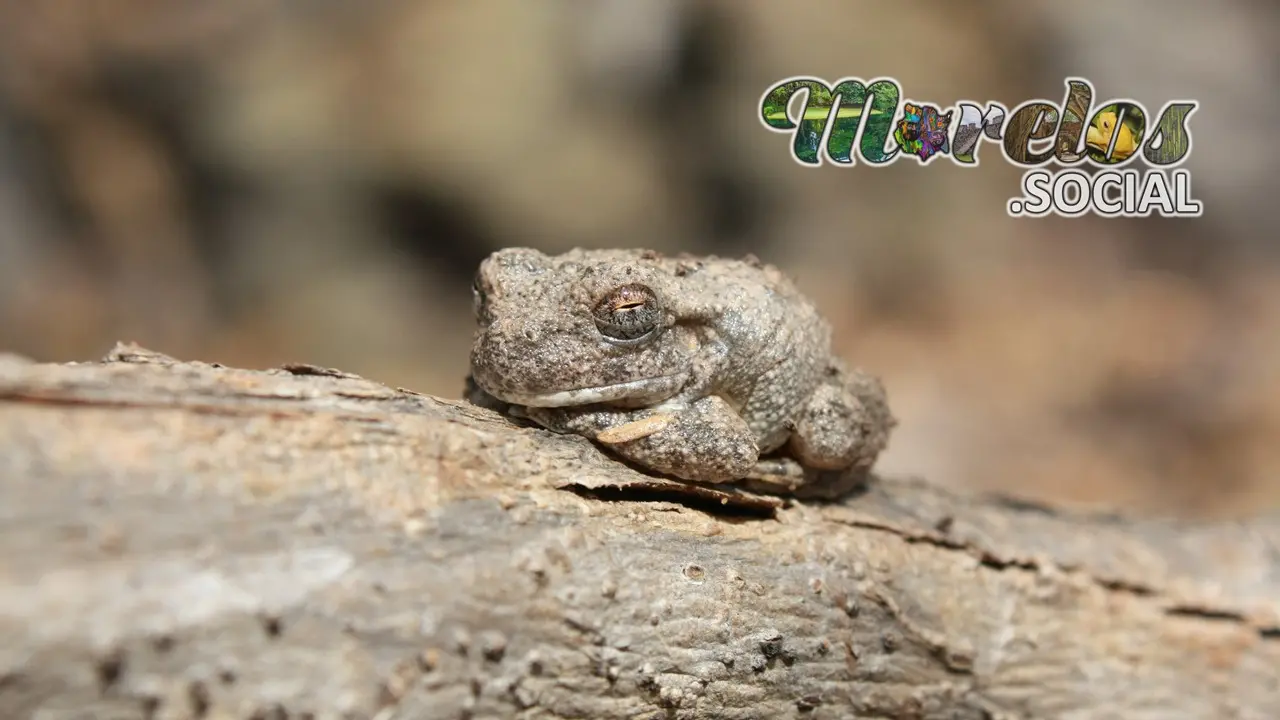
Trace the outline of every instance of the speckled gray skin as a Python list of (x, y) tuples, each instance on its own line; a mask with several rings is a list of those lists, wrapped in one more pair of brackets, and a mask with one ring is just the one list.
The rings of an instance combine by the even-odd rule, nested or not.
[(894, 423), (881, 382), (859, 371), (846, 369), (831, 353), (829, 325), (779, 270), (758, 261), (664, 256), (645, 250), (576, 250), (554, 257), (530, 249), (516, 248), (495, 252), (480, 265), (474, 284), (478, 328), (471, 354), (470, 398), (477, 403), (501, 408), (558, 432), (580, 434), (606, 445), (621, 457), (658, 472), (686, 480), (706, 482), (752, 481), (788, 491), (866, 472), (886, 445)]

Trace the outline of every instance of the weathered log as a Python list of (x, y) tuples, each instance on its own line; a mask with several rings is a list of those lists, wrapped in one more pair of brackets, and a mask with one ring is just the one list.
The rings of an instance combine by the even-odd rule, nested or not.
[(1083, 516), (947, 491), (920, 481), (880, 478), (840, 503), (794, 502), (649, 478), (578, 438), (557, 436), (463, 403), (424, 396), (306, 365), (261, 372), (179, 361), (123, 345), (101, 363), (47, 365), (0, 358), (0, 717), (11, 718), (810, 718), (1280, 718), (1280, 522), (1210, 525)]

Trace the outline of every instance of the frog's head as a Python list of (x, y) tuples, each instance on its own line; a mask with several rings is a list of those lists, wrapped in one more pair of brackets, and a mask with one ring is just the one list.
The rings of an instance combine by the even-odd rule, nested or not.
[(508, 403), (536, 407), (562, 407), (603, 403), (633, 407), (657, 403), (674, 395), (687, 381), (698, 342), (692, 329), (680, 325), (670, 302), (676, 282), (651, 253), (617, 250), (575, 250), (553, 258), (533, 249), (515, 248), (496, 252), (481, 263), (473, 283), (475, 313), (478, 326), (471, 353), (471, 372), (476, 383), (489, 394)]

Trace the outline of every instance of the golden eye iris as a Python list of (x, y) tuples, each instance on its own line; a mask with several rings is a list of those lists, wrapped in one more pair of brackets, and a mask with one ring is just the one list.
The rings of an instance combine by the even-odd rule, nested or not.
[(632, 343), (644, 340), (658, 328), (661, 318), (661, 309), (655, 293), (649, 287), (639, 284), (627, 284), (614, 289), (597, 303), (592, 313), (598, 329), (604, 337), (615, 342)]

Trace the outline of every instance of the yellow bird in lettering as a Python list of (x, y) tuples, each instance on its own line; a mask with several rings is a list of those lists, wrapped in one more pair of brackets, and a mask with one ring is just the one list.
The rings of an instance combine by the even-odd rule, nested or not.
[(1105, 155), (1112, 139), (1113, 134), (1118, 133), (1112, 155), (1112, 160), (1124, 160), (1134, 153), (1138, 148), (1138, 144), (1129, 125), (1121, 123), (1117, 130), (1117, 117), (1115, 112), (1107, 111), (1099, 114), (1095, 121), (1088, 129), (1086, 136), (1086, 142), (1087, 146)]

